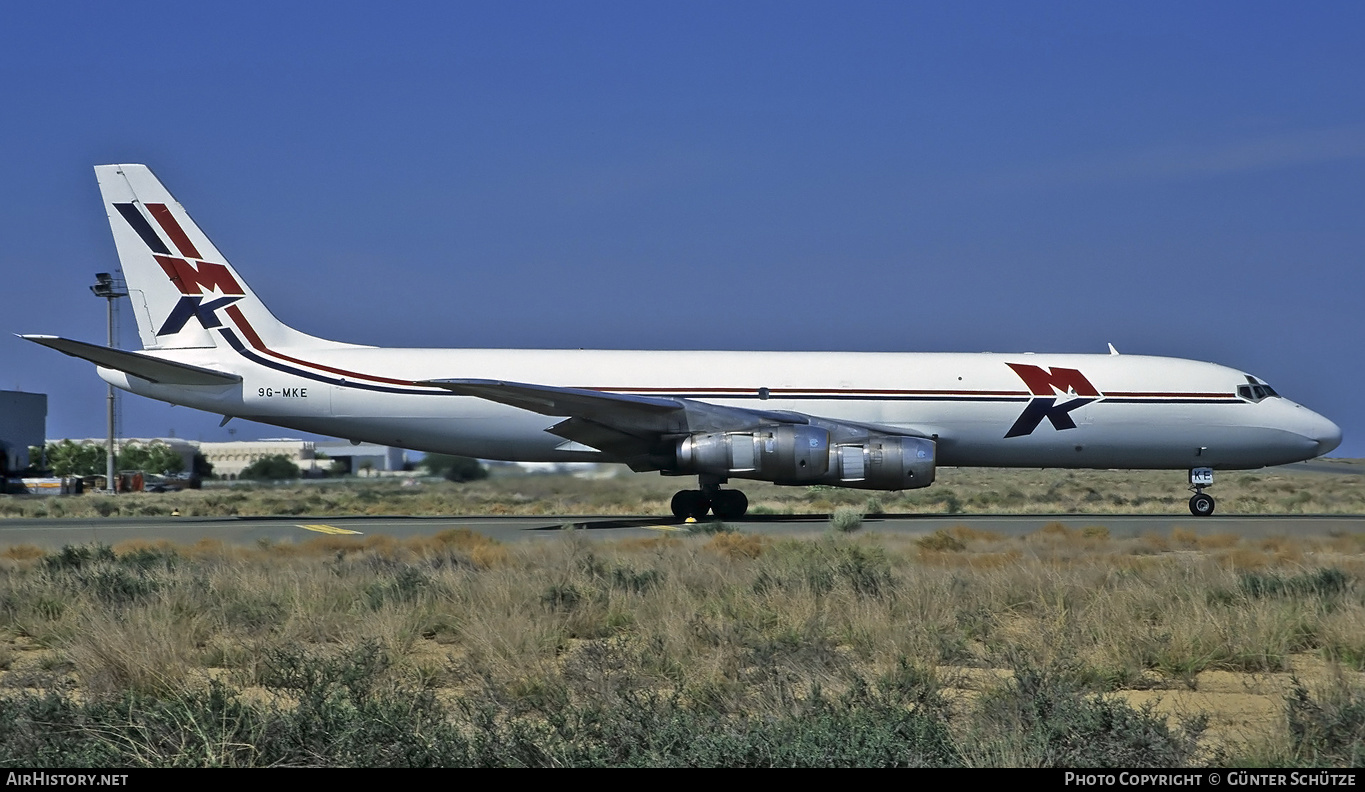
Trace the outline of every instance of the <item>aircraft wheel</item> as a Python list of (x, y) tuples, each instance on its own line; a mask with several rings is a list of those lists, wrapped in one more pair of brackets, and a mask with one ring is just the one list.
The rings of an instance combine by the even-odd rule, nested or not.
[(713, 511), (717, 517), (723, 520), (733, 520), (742, 518), (747, 512), (748, 504), (747, 498), (743, 492), (738, 490), (720, 490), (714, 496), (712, 506)]
[(692, 508), (693, 498), (696, 492), (688, 490), (680, 490), (672, 498), (670, 505), (671, 511), (675, 518), (683, 519), (689, 516)]
[(1192, 514), (1196, 516), (1205, 517), (1213, 514), (1215, 507), (1215, 501), (1213, 497), (1203, 493), (1199, 493), (1190, 498), (1189, 507)]
[(705, 516), (711, 508), (711, 504), (699, 490), (683, 490), (675, 493), (671, 501), (670, 507), (674, 516), (679, 519), (694, 518), (699, 519)]

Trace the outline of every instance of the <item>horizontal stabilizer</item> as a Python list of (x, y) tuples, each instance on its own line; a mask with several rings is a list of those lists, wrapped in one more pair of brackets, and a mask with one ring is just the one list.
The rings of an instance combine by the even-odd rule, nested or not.
[(141, 353), (120, 350), (53, 336), (41, 335), (22, 335), (21, 337), (71, 356), (83, 359), (105, 368), (117, 370), (155, 383), (175, 385), (220, 386), (235, 384), (242, 380), (241, 376), (183, 363), (170, 361)]

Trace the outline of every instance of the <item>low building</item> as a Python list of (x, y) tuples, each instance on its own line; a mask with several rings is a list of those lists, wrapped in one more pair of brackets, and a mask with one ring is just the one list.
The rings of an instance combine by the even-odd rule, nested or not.
[[(357, 474), (367, 471), (372, 471), (377, 473), (403, 471), (407, 462), (406, 453), (403, 449), (366, 443), (356, 443), (339, 441), (319, 441), (315, 443), (315, 453), (329, 460), (346, 463), (348, 473)], [(330, 467), (330, 463), (322, 462), (322, 468)]]
[[(181, 438), (121, 438), (116, 443), (116, 450), (135, 444), (159, 444), (167, 446), (182, 457), (185, 471), (194, 470), (194, 456), (199, 453), (212, 467), (212, 473), (220, 479), (236, 480), (245, 468), (263, 457), (281, 455), (297, 465), (304, 477), (321, 476), (330, 471), (334, 462), (343, 462), (348, 466), (344, 472), (360, 474), (370, 470), (377, 474), (403, 470), (407, 462), (406, 453), (403, 449), (370, 444), (355, 444), (345, 441), (315, 441), (292, 438), (274, 438), (249, 441), (208, 442), (186, 440)], [(79, 444), (105, 445), (106, 439), (91, 438), (72, 440)], [(41, 436), (31, 444), (42, 446)]]
[(30, 446), (43, 447), (46, 435), (47, 398), (45, 394), (26, 393), (15, 391), (0, 391), (0, 479), (10, 473), (21, 471), (37, 460), (30, 460), (28, 450)]
[(251, 441), (210, 442), (198, 442), (199, 451), (213, 467), (213, 473), (221, 479), (233, 480), (239, 477), (243, 470), (255, 461), (268, 456), (283, 455), (300, 468), (304, 476), (320, 475), (320, 468), (315, 453), (315, 441), (286, 438), (274, 438)]

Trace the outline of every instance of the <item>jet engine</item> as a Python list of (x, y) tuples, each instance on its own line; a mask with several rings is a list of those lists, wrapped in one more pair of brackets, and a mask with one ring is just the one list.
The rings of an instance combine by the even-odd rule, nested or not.
[(929, 486), (935, 479), (935, 442), (929, 439), (875, 434), (860, 442), (836, 444), (830, 449), (830, 475), (822, 482), (844, 487), (884, 490), (914, 489)]
[(814, 426), (785, 424), (739, 432), (699, 433), (680, 439), (676, 447), (676, 459), (679, 472), (717, 475), (723, 477), (751, 478), (782, 483), (814, 483), (825, 477), (829, 470), (830, 435), (827, 430)]
[(935, 478), (935, 442), (924, 438), (887, 435), (839, 425), (832, 430), (818, 426), (785, 424), (732, 432), (697, 433), (676, 441), (674, 473), (685, 474), (707, 474), (721, 477), (765, 480), (781, 484), (825, 484), (843, 487), (884, 490), (912, 489), (929, 486)]

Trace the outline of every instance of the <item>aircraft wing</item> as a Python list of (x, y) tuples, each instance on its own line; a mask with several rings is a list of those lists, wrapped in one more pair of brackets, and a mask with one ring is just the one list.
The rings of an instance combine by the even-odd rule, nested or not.
[(479, 397), (547, 415), (592, 417), (604, 414), (628, 415), (647, 420), (665, 417), (682, 409), (684, 400), (667, 397), (657, 397), (617, 394), (585, 389), (568, 388), (483, 379), (442, 379), (424, 381), (419, 384), (441, 387), (456, 393)]
[(741, 431), (765, 425), (784, 424), (817, 424), (835, 432), (869, 430), (886, 434), (925, 437), (924, 433), (898, 428), (829, 421), (801, 413), (786, 411), (769, 411), (723, 406), (681, 397), (620, 394), (594, 390), (480, 379), (425, 380), (421, 384), (445, 388), (455, 393), (482, 398), (546, 415), (567, 418), (546, 431), (623, 458), (637, 471), (656, 468), (645, 459), (660, 450), (664, 442), (697, 432)]
[(53, 336), (41, 335), (20, 335), (25, 339), (56, 350), (65, 354), (92, 362), (99, 366), (120, 371), (155, 383), (178, 385), (223, 386), (238, 383), (243, 379), (238, 375), (193, 365), (171, 361), (137, 352), (121, 350)]

